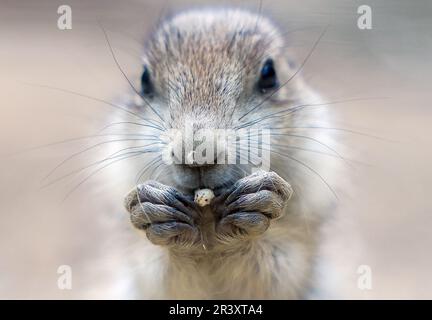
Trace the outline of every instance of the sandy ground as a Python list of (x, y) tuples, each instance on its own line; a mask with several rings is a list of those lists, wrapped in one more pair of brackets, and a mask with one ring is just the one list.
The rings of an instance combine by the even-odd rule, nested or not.
[[(333, 284), (343, 288), (344, 298), (432, 298), (432, 234), (432, 196), (432, 155), (431, 100), (430, 85), (432, 37), (432, 3), (427, 0), (403, 1), (367, 1), (373, 10), (373, 30), (357, 29), (357, 8), (364, 1), (265, 1), (262, 5), (289, 33), (289, 42), (298, 58), (304, 56), (321, 30), (329, 24), (328, 32), (302, 73), (312, 86), (331, 100), (358, 97), (384, 97), (388, 99), (348, 103), (332, 107), (335, 127), (346, 128), (385, 138), (381, 139), (344, 133), (338, 135), (341, 152), (355, 164), (347, 172), (354, 186), (349, 190), (341, 190), (340, 213), (347, 224), (336, 223), (327, 230), (330, 237), (327, 252), (333, 259), (332, 264), (350, 274), (349, 282)], [(193, 4), (175, 1), (66, 1), (73, 9), (73, 30), (63, 31), (57, 29), (57, 7), (65, 1), (0, 1), (0, 144), (5, 154), (56, 141), (94, 134), (108, 123), (111, 108), (85, 98), (33, 85), (54, 86), (108, 100), (116, 98), (128, 87), (111, 58), (97, 21), (105, 25), (124, 70), (134, 79), (139, 75), (141, 40), (162, 12), (169, 13)], [(121, 206), (121, 197), (131, 185), (131, 178), (121, 176), (118, 183), (103, 171), (76, 190), (65, 202), (58, 201), (86, 175), (72, 176), (41, 190), (42, 179), (67, 156), (90, 145), (89, 141), (78, 140), (68, 143), (36, 149), (1, 159), (0, 179), (0, 298), (60, 298), (111, 297), (104, 289), (119, 270), (112, 250), (131, 229)], [(372, 290), (360, 290), (356, 284), (358, 264), (348, 265), (346, 258), (354, 255), (359, 263), (371, 266), (373, 278)], [(61, 264), (73, 267), (73, 290), (59, 290), (57, 269)], [(81, 167), (100, 157), (99, 151), (75, 159), (63, 168), (63, 174)], [(237, 6), (256, 8), (259, 2), (236, 1)]]

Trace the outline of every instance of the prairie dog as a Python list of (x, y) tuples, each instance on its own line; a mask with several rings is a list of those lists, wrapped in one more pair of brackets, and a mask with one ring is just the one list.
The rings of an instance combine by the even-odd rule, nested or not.
[[(142, 124), (133, 130), (141, 134), (156, 137), (152, 147), (137, 145), (137, 150), (149, 151), (139, 156), (150, 165), (141, 175), (139, 183), (126, 197), (125, 204), (133, 225), (143, 233), (142, 246), (136, 249), (134, 260), (139, 266), (132, 281), (137, 298), (224, 299), (270, 298), (275, 299), (305, 298), (314, 288), (314, 274), (320, 239), (320, 226), (331, 209), (332, 197), (327, 188), (308, 168), (329, 174), (326, 159), (307, 152), (315, 147), (316, 132), (298, 133), (293, 129), (311, 125), (310, 118), (301, 110), (304, 106), (320, 103), (318, 95), (306, 86), (297, 70), (288, 63), (290, 58), (286, 43), (279, 29), (267, 17), (238, 9), (211, 10), (207, 9), (196, 9), (180, 13), (162, 23), (147, 41), (143, 56), (144, 69), (141, 79), (141, 87), (130, 108), (143, 117)], [(270, 166), (266, 171), (253, 170), (253, 164), (198, 164), (192, 163), (166, 164), (161, 157), (174, 157), (171, 147), (177, 144), (178, 137), (166, 134), (169, 129), (183, 130), (185, 124), (193, 123), (193, 129), (234, 129), (254, 127), (271, 129)], [(194, 190), (207, 188), (215, 191), (216, 197), (210, 206), (199, 208), (191, 200)], [(327, 120), (326, 108), (322, 108), (313, 114), (322, 124)], [(319, 131), (320, 138), (329, 141), (329, 132)], [(138, 172), (142, 167), (128, 169)]]

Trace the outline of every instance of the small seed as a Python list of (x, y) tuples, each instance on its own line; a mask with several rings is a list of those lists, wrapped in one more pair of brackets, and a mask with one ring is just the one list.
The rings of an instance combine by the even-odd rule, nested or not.
[(194, 202), (198, 204), (199, 206), (203, 207), (210, 204), (212, 200), (215, 196), (212, 190), (210, 189), (199, 189), (195, 191), (195, 193)]

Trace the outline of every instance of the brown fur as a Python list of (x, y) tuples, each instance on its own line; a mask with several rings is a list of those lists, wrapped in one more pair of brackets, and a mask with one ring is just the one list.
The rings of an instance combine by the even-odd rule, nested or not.
[[(215, 214), (209, 207), (205, 209), (198, 224), (203, 242), (187, 246), (155, 246), (145, 240), (134, 252), (134, 260), (139, 260), (141, 265), (133, 282), (136, 287), (137, 298), (272, 298), (281, 299), (306, 297), (314, 285), (313, 277), (320, 237), (319, 228), (329, 209), (329, 193), (319, 180), (295, 161), (273, 154), (270, 168), (289, 183), (295, 192), (288, 202), (279, 218), (271, 221), (265, 232), (249, 237), (224, 237), (217, 234)], [(262, 101), (262, 97), (254, 91), (254, 85), (263, 61), (269, 57), (274, 58), (281, 84), (296, 72), (288, 64), (288, 52), (280, 32), (267, 18), (240, 10), (195, 10), (182, 13), (163, 23), (148, 41), (143, 60), (150, 69), (158, 96), (150, 103), (163, 115), (167, 127), (180, 128), (184, 121), (193, 121), (205, 128), (231, 128), (239, 124), (236, 118)], [(306, 86), (298, 75), (249, 116), (249, 120), (262, 117), (285, 107), (319, 102), (317, 96)], [(310, 119), (294, 113), (291, 117), (278, 117), (264, 122), (272, 127), (306, 125)], [(278, 145), (309, 147), (313, 141), (286, 136), (273, 137)], [(159, 170), (159, 182), (186, 192), (184, 187), (169, 174)], [(309, 166), (327, 170), (326, 161), (307, 158)], [(294, 149), (287, 154), (305, 159), (304, 153), (298, 155)], [(322, 123), (326, 118), (324, 110), (320, 115)], [(287, 153), (285, 149), (271, 147), (280, 152)], [(147, 108), (146, 115), (153, 115)], [(143, 180), (150, 179), (149, 173)], [(144, 102), (137, 109), (145, 107)]]

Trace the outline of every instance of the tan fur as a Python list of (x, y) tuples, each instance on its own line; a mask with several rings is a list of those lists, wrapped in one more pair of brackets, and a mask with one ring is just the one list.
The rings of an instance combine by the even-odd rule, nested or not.
[[(270, 227), (261, 236), (235, 240), (218, 241), (215, 233), (213, 213), (207, 208), (200, 225), (206, 246), (171, 248), (155, 246), (143, 238), (132, 252), (134, 263), (140, 266), (134, 273), (136, 298), (213, 298), (273, 298), (277, 299), (304, 298), (315, 287), (313, 278), (320, 238), (319, 228), (330, 208), (332, 195), (319, 179), (295, 161), (273, 155), (271, 161), (271, 170), (277, 173), (292, 185), (294, 194), (281, 218), (272, 221)], [(193, 120), (205, 127), (215, 128), (236, 126), (235, 120), (246, 110), (256, 105), (262, 98), (253, 94), (253, 85), (264, 60), (268, 57), (274, 58), (281, 84), (290, 78), (296, 69), (289, 66), (287, 45), (278, 29), (266, 17), (239, 10), (195, 10), (182, 13), (164, 22), (153, 34), (146, 47), (143, 60), (150, 68), (158, 91), (169, 96), (169, 107), (161, 100), (150, 101), (161, 112), (170, 127), (180, 127), (184, 121)], [(247, 118), (252, 119), (269, 114), (284, 107), (320, 102), (318, 98), (302, 81), (298, 74), (291, 82)], [(307, 153), (289, 150), (289, 154), (306, 161), (312, 167), (328, 177), (330, 172), (325, 159), (313, 157)], [(292, 116), (272, 119), (271, 126), (306, 126), (312, 124), (307, 115), (300, 113)], [(274, 137), (273, 142), (283, 145), (315, 149), (314, 141), (290, 137)], [(157, 180), (169, 185), (174, 184), (172, 177), (161, 170)], [(325, 123), (327, 116), (324, 110), (318, 112), (321, 123)], [(330, 137), (326, 133), (319, 138), (329, 141)], [(236, 110), (239, 104), (244, 105), (246, 109)], [(307, 136), (314, 137), (315, 132), (308, 132)], [(148, 109), (145, 116), (153, 116)], [(129, 168), (135, 172), (141, 168)], [(144, 179), (150, 179), (150, 173)]]

